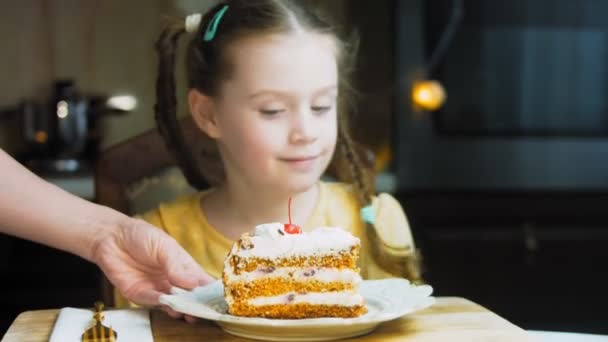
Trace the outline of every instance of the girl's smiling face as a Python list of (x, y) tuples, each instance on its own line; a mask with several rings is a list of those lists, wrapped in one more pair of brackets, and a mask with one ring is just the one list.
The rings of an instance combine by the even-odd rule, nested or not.
[(208, 98), (194, 90), (190, 94), (191, 110), (198, 124), (208, 135), (217, 140), (222, 156), (228, 182), (238, 180), (256, 188), (295, 193), (307, 190), (317, 182), (325, 171), (334, 153), (337, 136), (337, 120), (338, 74), (335, 43), (330, 37), (315, 33), (296, 32), (288, 34), (272, 34), (250, 37), (238, 40), (229, 47), (228, 54), (231, 65), (230, 77), (221, 85), (219, 97)]

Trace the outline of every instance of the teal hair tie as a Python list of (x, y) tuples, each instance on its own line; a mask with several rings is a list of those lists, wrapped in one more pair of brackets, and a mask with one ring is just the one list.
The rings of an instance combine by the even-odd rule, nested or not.
[(228, 5), (224, 5), (220, 10), (218, 10), (209, 23), (204, 34), (204, 41), (208, 42), (209, 41), (213, 40), (216, 34), (217, 28), (222, 17), (227, 10), (229, 6)]
[(371, 224), (375, 224), (375, 212), (374, 208), (370, 205), (365, 207), (361, 208), (360, 213), (362, 220), (367, 223)]

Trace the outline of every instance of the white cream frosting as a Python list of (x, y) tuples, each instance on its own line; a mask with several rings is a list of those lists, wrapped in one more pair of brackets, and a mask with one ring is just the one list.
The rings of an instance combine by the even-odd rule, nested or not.
[(284, 224), (279, 223), (275, 222), (273, 223), (268, 223), (259, 225), (255, 227), (254, 236), (259, 237), (265, 237), (275, 239), (277, 239), (283, 235), (286, 234), (284, 230)]
[(251, 236), (252, 248), (248, 249), (241, 249), (237, 254), (236, 244), (231, 253), (243, 257), (276, 258), (298, 256), (310, 256), (351, 250), (352, 246), (360, 244), (360, 240), (348, 232), (340, 228), (334, 227), (321, 227), (311, 231), (298, 234), (291, 234), (285, 233), (283, 224), (279, 223), (270, 223), (257, 226), (255, 230), (255, 235)]
[(362, 281), (361, 276), (355, 271), (351, 269), (324, 268), (279, 267), (271, 271), (267, 269), (260, 269), (250, 272), (246, 272), (236, 275), (230, 271), (226, 273), (228, 283), (239, 282), (251, 282), (262, 277), (267, 278), (272, 277), (292, 279), (296, 281), (305, 281), (314, 280), (327, 283), (332, 282), (351, 283), (356, 286)]
[(317, 292), (301, 294), (293, 293), (287, 294), (283, 294), (276, 296), (271, 296), (257, 297), (249, 300), (248, 304), (256, 306), (269, 305), (306, 303), (316, 305), (329, 305), (354, 306), (363, 305), (364, 303), (363, 297), (357, 293), (352, 291), (341, 291), (337, 292)]

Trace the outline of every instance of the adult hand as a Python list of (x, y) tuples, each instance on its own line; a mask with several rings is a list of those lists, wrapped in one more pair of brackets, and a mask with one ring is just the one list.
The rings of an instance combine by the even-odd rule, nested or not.
[[(141, 220), (130, 218), (126, 218), (117, 228), (104, 231), (95, 241), (93, 245), (92, 258), (105, 274), (110, 281), (121, 293), (125, 298), (137, 304), (147, 306), (155, 306), (159, 304), (159, 295), (169, 292), (172, 286), (188, 289), (207, 284), (214, 281), (174, 239), (159, 229)], [(171, 317), (178, 318), (182, 316), (167, 307), (162, 307)], [(185, 317), (189, 322), (194, 320), (189, 317)]]

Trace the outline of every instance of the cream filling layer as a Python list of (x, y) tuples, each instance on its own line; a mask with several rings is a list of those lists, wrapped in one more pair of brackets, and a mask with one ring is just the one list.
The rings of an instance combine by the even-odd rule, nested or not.
[(359, 306), (364, 304), (363, 297), (357, 293), (352, 291), (338, 291), (340, 292), (311, 293), (299, 294), (295, 293), (283, 294), (276, 296), (257, 297), (247, 301), (248, 304), (254, 306), (277, 305), (281, 305), (298, 304), (302, 303), (316, 305), (328, 305), (351, 306)]
[(244, 282), (250, 282), (264, 278), (288, 278), (297, 281), (309, 281), (314, 280), (322, 282), (337, 282), (350, 283), (357, 285), (362, 281), (361, 276), (355, 271), (351, 269), (325, 268), (320, 268), (314, 267), (310, 268), (292, 267), (280, 267), (275, 269), (271, 268), (260, 268), (251, 272), (244, 272), (238, 275), (231, 272), (227, 274), (227, 279), (229, 283)]

